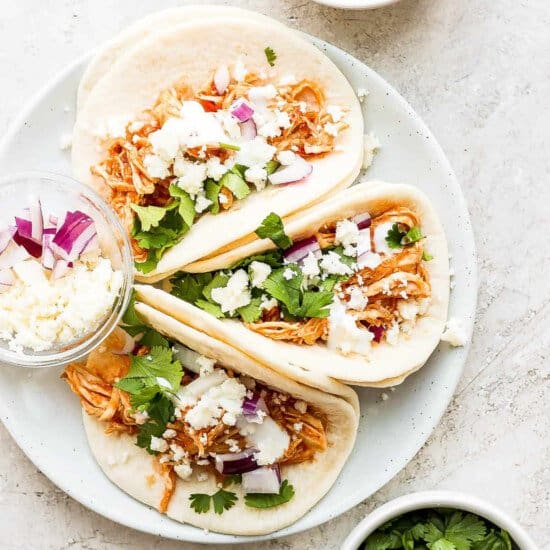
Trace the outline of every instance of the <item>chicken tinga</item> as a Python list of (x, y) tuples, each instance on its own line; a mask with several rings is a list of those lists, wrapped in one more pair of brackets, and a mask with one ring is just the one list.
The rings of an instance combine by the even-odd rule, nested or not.
[[(124, 318), (125, 325), (116, 331), (82, 363), (68, 365), (63, 376), (80, 399), (84, 412), (86, 428), (93, 452), (107, 475), (126, 492), (176, 519), (220, 532), (246, 534), (270, 532), (295, 521), (309, 509), (331, 486), (353, 445), (357, 422), (356, 395), (345, 386), (337, 386), (341, 396), (324, 393), (287, 380), (236, 351), (145, 305), (133, 303)], [(268, 510), (275, 507), (278, 513), (272, 514)]]
[[(168, 311), (164, 304), (159, 307), (182, 321), (255, 355), (274, 368), (284, 361), (343, 380), (364, 383), (392, 381), (422, 365), (438, 342), (444, 327), (449, 290), (448, 261), (444, 236), (435, 214), (423, 194), (407, 185), (369, 184), (355, 187), (297, 216), (285, 224), (272, 212), (255, 232), (262, 241), (193, 265), (199, 273), (178, 273), (165, 287), (174, 296), (188, 304)], [(139, 287), (145, 301), (157, 298), (161, 291)], [(198, 310), (202, 313), (193, 320)]]
[[(132, 238), (136, 267), (143, 280), (155, 280), (249, 235), (271, 209), (282, 217), (298, 211), (324, 195), (350, 184), (358, 173), (362, 154), (362, 119), (358, 101), (346, 80), (325, 56), (290, 30), (279, 24), (261, 26), (250, 41), (250, 23), (229, 18), (226, 25), (204, 20), (187, 23), (142, 40), (122, 57), (92, 89), (78, 115), (73, 146), (73, 166), (77, 176), (102, 189)], [(201, 53), (202, 64), (188, 58), (188, 50), (196, 49), (195, 38), (210, 35), (208, 51)], [(123, 84), (139, 79), (146, 79), (145, 88), (128, 87)], [(162, 56), (156, 55), (162, 43)]]

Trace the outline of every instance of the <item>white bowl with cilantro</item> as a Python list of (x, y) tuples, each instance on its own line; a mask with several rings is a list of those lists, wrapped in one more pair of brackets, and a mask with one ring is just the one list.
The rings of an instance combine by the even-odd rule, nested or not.
[(406, 495), (393, 500), (376, 509), (357, 525), (344, 542), (340, 550), (384, 550), (404, 548), (408, 550), (424, 549), (439, 550), (536, 550), (537, 546), (520, 524), (495, 506), (473, 495), (451, 491), (427, 491)]

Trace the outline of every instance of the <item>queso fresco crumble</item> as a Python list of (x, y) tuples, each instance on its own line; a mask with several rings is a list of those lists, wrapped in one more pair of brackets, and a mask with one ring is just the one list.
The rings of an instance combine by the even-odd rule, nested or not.
[(39, 201), (35, 200), (29, 209), (24, 209), (20, 217), (16, 216), (14, 225), (0, 231), (0, 339), (7, 342), (10, 350), (21, 353), (26, 349), (38, 352), (66, 346), (98, 328), (102, 320), (110, 311), (123, 283), (123, 272), (114, 269), (109, 259), (102, 256), (94, 221), (81, 211), (67, 212), (62, 222), (52, 215), (45, 220)]

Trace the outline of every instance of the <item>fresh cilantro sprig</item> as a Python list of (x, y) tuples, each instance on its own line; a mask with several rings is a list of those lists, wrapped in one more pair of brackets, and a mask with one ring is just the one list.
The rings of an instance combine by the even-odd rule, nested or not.
[(259, 227), (255, 231), (256, 235), (261, 238), (268, 238), (279, 248), (284, 250), (293, 245), (292, 240), (285, 232), (282, 220), (276, 213), (272, 212), (264, 219)]
[(275, 507), (290, 501), (294, 497), (295, 493), (293, 486), (288, 483), (288, 480), (284, 480), (281, 484), (280, 489), (278, 494), (248, 493), (245, 496), (245, 504), (249, 507), (264, 509)]
[(420, 227), (416, 226), (413, 227), (406, 232), (401, 231), (398, 224), (395, 222), (389, 230), (385, 239), (389, 247), (393, 249), (400, 248), (414, 244), (424, 238), (421, 232)]
[(199, 493), (194, 493), (189, 496), (190, 504), (194, 511), (199, 514), (208, 512), (213, 504), (214, 513), (221, 515), (226, 510), (228, 510), (234, 506), (237, 500), (236, 494), (232, 492), (220, 489), (217, 492), (211, 495)]
[(265, 55), (268, 62), (271, 67), (273, 67), (277, 58), (276, 54), (272, 48), (268, 46), (264, 50)]
[(362, 546), (362, 550), (381, 550), (400, 549), (411, 550), (428, 548), (430, 550), (512, 550), (514, 546), (507, 532), (499, 529), (487, 520), (476, 515), (455, 510), (437, 508), (417, 511), (405, 514), (388, 522), (380, 527), (368, 537)]

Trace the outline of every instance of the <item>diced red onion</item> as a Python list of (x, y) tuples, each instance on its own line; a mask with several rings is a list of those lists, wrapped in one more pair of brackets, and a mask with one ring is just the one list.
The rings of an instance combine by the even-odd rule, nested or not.
[(9, 246), (0, 254), (0, 270), (7, 269), (11, 268), (18, 263), (27, 259), (30, 257), (29, 254), (25, 248), (21, 246), (19, 246), (12, 241)]
[(29, 239), (33, 238), (32, 237), (32, 224), (30, 220), (25, 218), (15, 216), (16, 229), (18, 234), (22, 237)]
[(364, 213), (354, 216), (352, 219), (353, 222), (356, 223), (359, 229), (364, 229), (370, 227), (372, 221), (371, 217), (369, 213)]
[(52, 242), (52, 249), (57, 256), (68, 261), (73, 261), (81, 254), (90, 240), (97, 234), (93, 220), (82, 212), (77, 211), (73, 212), (68, 212), (62, 225), (58, 230)]
[(368, 329), (374, 336), (374, 341), (378, 343), (380, 342), (384, 333), (384, 327), (380, 326), (369, 325)]
[(11, 226), (6, 229), (0, 231), (0, 254), (7, 248), (11, 241), (17, 230), (16, 226)]
[(227, 66), (224, 65), (219, 66), (214, 75), (213, 79), (216, 90), (220, 96), (221, 95), (224, 94), (230, 82), (230, 74)]
[(124, 336), (124, 343), (121, 349), (117, 351), (113, 351), (114, 354), (119, 355), (127, 355), (133, 352), (136, 345), (136, 341), (130, 334), (123, 330)]
[(259, 468), (253, 454), (258, 451), (254, 449), (246, 449), (245, 451), (238, 453), (233, 453), (217, 454), (215, 458), (215, 468), (224, 475), (239, 474), (248, 472)]
[(51, 245), (55, 233), (55, 229), (53, 234), (46, 229), (44, 232), (42, 239), (42, 265), (45, 269), (52, 270), (55, 264), (55, 257)]
[(42, 253), (42, 243), (37, 243), (29, 237), (22, 235), (18, 229), (13, 238), (13, 241), (24, 248), (29, 254), (36, 258), (40, 257)]
[(55, 263), (53, 268), (52, 275), (53, 279), (59, 279), (66, 275), (69, 269), (72, 265), (64, 259), (58, 259)]
[(81, 253), (82, 254), (89, 253), (99, 249), (99, 239), (96, 233), (88, 242), (85, 246)]
[[(248, 422), (257, 423), (262, 423), (263, 419), (269, 412), (267, 405), (262, 397), (258, 394), (254, 394), (252, 398), (245, 398), (243, 402), (243, 406), (242, 408), (244, 416)], [(261, 411), (266, 414), (260, 414), (260, 410)]]
[(43, 234), (44, 224), (43, 215), (40, 200), (36, 197), (32, 197), (30, 205), (31, 234), (31, 239), (37, 243), (41, 243)]
[(254, 113), (254, 111), (251, 106), (247, 104), (244, 100), (238, 100), (231, 106), (230, 111), (232, 115), (236, 118), (242, 123), (247, 121), (251, 118)]
[(281, 167), (272, 174), (268, 176), (269, 181), (274, 185), (280, 185), (300, 182), (310, 175), (313, 169), (312, 165), (301, 157), (297, 156), (295, 161), (289, 165)]
[(308, 238), (301, 240), (295, 243), (289, 248), (284, 252), (284, 258), (286, 262), (293, 263), (297, 263), (299, 262), (308, 256), (310, 252), (316, 253), (316, 251), (320, 251), (320, 246), (315, 236), (313, 236)]
[(257, 134), (257, 128), (254, 120), (251, 118), (246, 121), (239, 123), (242, 138), (247, 140), (251, 140), (255, 138)]
[(246, 493), (279, 494), (280, 486), (280, 474), (277, 466), (277, 469), (270, 467), (264, 466), (243, 474), (242, 477), (242, 488)]

